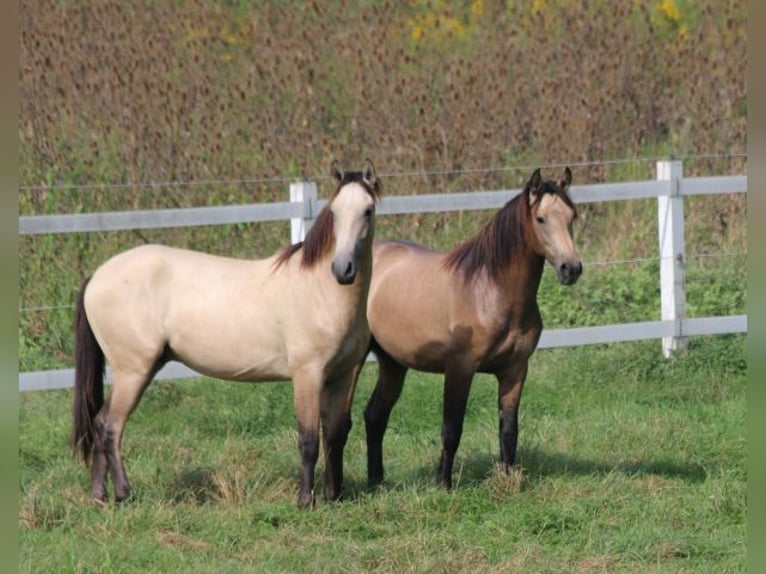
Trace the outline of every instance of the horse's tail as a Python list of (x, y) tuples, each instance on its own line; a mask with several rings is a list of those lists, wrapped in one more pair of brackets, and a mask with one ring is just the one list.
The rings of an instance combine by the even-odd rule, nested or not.
[(87, 464), (90, 460), (96, 438), (95, 418), (103, 404), (105, 359), (103, 351), (97, 341), (85, 312), (84, 303), (84, 294), (90, 278), (85, 278), (77, 299), (74, 318), (75, 340), (75, 370), (73, 416), (73, 425), (71, 445), (73, 451), (81, 450), (84, 462)]

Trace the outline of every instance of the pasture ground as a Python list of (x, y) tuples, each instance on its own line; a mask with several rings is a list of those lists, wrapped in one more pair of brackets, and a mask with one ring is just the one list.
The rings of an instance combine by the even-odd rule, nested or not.
[(346, 451), (346, 500), (333, 505), (319, 497), (316, 510), (305, 512), (295, 506), (298, 459), (290, 384), (250, 385), (201, 380), (153, 383), (128, 424), (123, 451), (135, 498), (124, 505), (99, 506), (89, 500), (88, 470), (69, 454), (71, 391), (28, 393), (20, 396), (20, 572), (675, 572), (742, 572), (746, 561), (746, 335), (691, 339), (688, 355), (662, 360), (658, 341), (539, 351), (534, 355), (521, 408), (519, 471), (509, 477), (497, 472), (496, 384), (489, 376), (478, 376), (472, 388), (463, 438), (456, 461), (455, 490), (448, 492), (433, 486), (440, 445), (441, 378), (411, 372), (384, 441), (387, 483), (375, 492), (366, 490), (363, 409), (375, 383), (376, 364), (367, 365), (354, 402), (354, 424)]

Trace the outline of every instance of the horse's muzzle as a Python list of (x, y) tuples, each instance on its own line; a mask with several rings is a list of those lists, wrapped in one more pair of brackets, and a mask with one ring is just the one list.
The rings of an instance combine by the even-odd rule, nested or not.
[(333, 275), (334, 275), (338, 283), (342, 285), (349, 285), (354, 282), (357, 271), (357, 266), (352, 259), (339, 258), (334, 260), (331, 267)]
[(579, 260), (574, 262), (565, 262), (560, 265), (557, 270), (559, 282), (564, 285), (573, 285), (578, 279), (582, 272), (582, 264)]

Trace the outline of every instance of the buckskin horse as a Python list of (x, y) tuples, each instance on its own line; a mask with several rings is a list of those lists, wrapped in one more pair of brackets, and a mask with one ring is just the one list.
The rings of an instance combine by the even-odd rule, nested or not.
[[(126, 420), (157, 371), (169, 360), (177, 360), (207, 376), (245, 382), (292, 379), (302, 465), (298, 497), (299, 507), (313, 506), (314, 472), (319, 450), (320, 421), (325, 459), (325, 497), (331, 501), (340, 497), (343, 475), (343, 451), (351, 425), (350, 408), (356, 381), (356, 371), (368, 348), (370, 335), (365, 312), (370, 280), (375, 207), (382, 189), (372, 164), (368, 159), (362, 171), (344, 173), (336, 161), (330, 168), (337, 187), (304, 240), (262, 260), (242, 260), (156, 245), (145, 245), (118, 254), (100, 266), (81, 288), (75, 310), (76, 348), (72, 445), (91, 466), (91, 492), (96, 499), (106, 501), (105, 479), (109, 471), (117, 502), (126, 499), (131, 493), (120, 450)], [(112, 383), (108, 399), (103, 399), (105, 359), (111, 367)]]
[(384, 478), (382, 444), (391, 411), (399, 397), (408, 369), (444, 374), (442, 448), (437, 479), (441, 485), (451, 488), (454, 457), (460, 441), (469, 389), (476, 371), (495, 375), (498, 381), (500, 459), (506, 472), (515, 462), (517, 443), (519, 406), (529, 360), (538, 343), (543, 324), (536, 297), (546, 259), (556, 270), (561, 284), (575, 284), (583, 269), (572, 239), (572, 224), (577, 212), (567, 192), (573, 176), (567, 167), (562, 180), (544, 182), (538, 168), (520, 193), (501, 208), (480, 232), (445, 254), (409, 242), (393, 241), (374, 242), (373, 251), (373, 272), (368, 301), (368, 318), (372, 335), (371, 348), (379, 361), (379, 378), (364, 413), (366, 427), (369, 483), (373, 487)]

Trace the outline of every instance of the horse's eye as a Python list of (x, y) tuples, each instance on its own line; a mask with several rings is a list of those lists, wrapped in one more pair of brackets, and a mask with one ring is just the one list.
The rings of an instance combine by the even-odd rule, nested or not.
[(543, 217), (539, 216), (537, 216), (536, 219), (537, 222), (541, 224), (543, 224), (545, 223), (545, 219)]
[(373, 211), (372, 208), (367, 208), (364, 213), (364, 217), (369, 220), (372, 216)]

